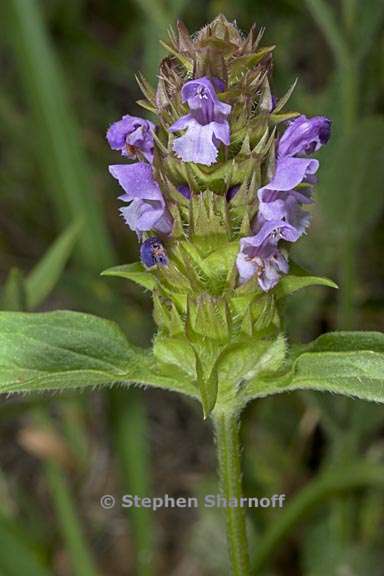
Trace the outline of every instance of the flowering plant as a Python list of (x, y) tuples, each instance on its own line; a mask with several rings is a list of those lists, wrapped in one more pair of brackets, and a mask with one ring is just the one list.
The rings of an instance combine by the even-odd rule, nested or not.
[(245, 38), (235, 26), (220, 16), (192, 39), (181, 22), (168, 47), (171, 56), (162, 61), (158, 88), (153, 90), (142, 77), (138, 80), (146, 98), (141, 104), (158, 116), (158, 125), (132, 116), (125, 116), (109, 128), (107, 138), (111, 147), (134, 162), (110, 166), (110, 172), (124, 190), (121, 200), (129, 204), (120, 209), (124, 220), (136, 232), (141, 245), (141, 263), (109, 270), (107, 274), (122, 275), (152, 288), (154, 299), (154, 317), (159, 329), (154, 342), (154, 353), (164, 372), (172, 373), (176, 367), (190, 380), (201, 400), (205, 416), (227, 404), (240, 409), (247, 399), (248, 384), (256, 375), (276, 372), (282, 368), (285, 358), (285, 341), (282, 333), (278, 304), (281, 297), (305, 285), (316, 283), (334, 285), (330, 281), (310, 276), (289, 263), (289, 247), (305, 233), (311, 217), (306, 208), (311, 204), (319, 161), (311, 157), (330, 137), (331, 121), (321, 116), (311, 118), (292, 112), (282, 112), (292, 90), (279, 101), (272, 95), (269, 84), (272, 62), (272, 47), (260, 48), (261, 34), (256, 35), (254, 27)]
[[(141, 262), (111, 268), (103, 274), (131, 279), (152, 292), (157, 330), (151, 351), (133, 347), (114, 323), (86, 314), (65, 311), (42, 313), (0, 312), (0, 391), (13, 392), (90, 387), (120, 382), (147, 385), (176, 391), (201, 401), (204, 417), (211, 417), (215, 425), (222, 492), (227, 499), (241, 499), (241, 470), (238, 428), (241, 411), (250, 400), (294, 389), (310, 389), (336, 392), (376, 401), (384, 401), (384, 355), (383, 334), (377, 333), (342, 332), (327, 334), (307, 345), (289, 349), (282, 325), (281, 308), (284, 298), (295, 291), (314, 284), (336, 287), (332, 281), (305, 272), (289, 258), (290, 247), (307, 231), (319, 163), (313, 156), (330, 138), (331, 121), (323, 116), (310, 117), (284, 110), (293, 87), (279, 100), (271, 91), (272, 47), (260, 47), (261, 37), (253, 27), (246, 37), (221, 15), (192, 38), (180, 22), (167, 45), (170, 55), (161, 62), (158, 88), (154, 89), (141, 75), (138, 80), (145, 97), (139, 103), (157, 116), (157, 123), (127, 115), (110, 127), (106, 136), (112, 149), (121, 153), (124, 162), (110, 166), (110, 172), (123, 189), (121, 213), (128, 226), (136, 232), (140, 245)], [(243, 508), (226, 508), (228, 541), (233, 575), (246, 576), (250, 570)]]

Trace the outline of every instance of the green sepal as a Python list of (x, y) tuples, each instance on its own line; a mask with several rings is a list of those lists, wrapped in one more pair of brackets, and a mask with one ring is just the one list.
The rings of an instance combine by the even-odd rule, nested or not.
[(252, 219), (247, 211), (245, 211), (244, 214), (243, 219), (242, 219), (239, 233), (240, 233), (241, 237), (245, 237), (250, 236), (252, 232), (251, 223)]
[(156, 108), (156, 92), (155, 90), (141, 73), (138, 73), (135, 77), (137, 83), (142, 92), (145, 97), (149, 102), (151, 104)]
[(219, 278), (229, 273), (235, 263), (237, 255), (239, 251), (239, 241), (235, 240), (227, 243), (223, 246), (209, 254), (204, 260), (204, 264), (209, 273), (212, 277)]
[(296, 264), (291, 264), (290, 269), (290, 274), (282, 277), (277, 286), (273, 291), (277, 299), (280, 299), (306, 287), (317, 285), (318, 286), (325, 286), (338, 289), (337, 283), (327, 278), (314, 276), (304, 270)]
[(215, 297), (204, 293), (196, 297), (189, 297), (188, 302), (188, 318), (190, 326), (195, 333), (206, 338), (210, 338), (214, 340), (224, 341), (228, 340), (230, 332), (230, 318), (228, 312), (226, 301), (221, 297)]
[(298, 117), (300, 113), (294, 112), (288, 112), (286, 113), (281, 113), (277, 114), (274, 113), (270, 115), (270, 119), (272, 126), (276, 126), (284, 122), (290, 121)]
[(249, 306), (246, 311), (242, 321), (241, 324), (241, 332), (251, 337), (252, 337), (254, 333), (253, 320), (252, 316), (251, 307)]
[(257, 276), (253, 275), (250, 279), (243, 283), (238, 286), (235, 291), (237, 295), (254, 294), (262, 294), (263, 292), (258, 282)]
[[(222, 79), (227, 84), (227, 70), (222, 50), (223, 50), (223, 46), (219, 47), (222, 41), (210, 38), (201, 42), (203, 49), (198, 53), (194, 63), (194, 74), (198, 77), (217, 77)], [(223, 93), (218, 95), (219, 98), (223, 96)]]
[(103, 271), (101, 274), (103, 276), (110, 276), (121, 277), (132, 281), (152, 291), (157, 285), (157, 281), (155, 276), (151, 272), (147, 271), (144, 267), (140, 262), (132, 263), (132, 264), (116, 266)]
[(198, 368), (198, 381), (197, 381), (200, 393), (201, 401), (203, 409), (203, 416), (206, 420), (214, 408), (216, 403), (218, 392), (218, 378), (217, 371), (213, 368), (210, 373), (206, 376), (198, 358), (197, 364)]
[(259, 113), (269, 113), (273, 106), (273, 97), (271, 92), (270, 85), (268, 80), (268, 76), (264, 74), (263, 81), (262, 81), (259, 93), (260, 94), (258, 104), (258, 109)]
[(261, 296), (256, 296), (250, 303), (245, 312), (241, 326), (241, 331), (251, 336), (266, 329), (273, 324), (278, 324), (277, 317), (277, 312), (273, 296), (270, 294), (265, 294)]
[(156, 274), (162, 287), (162, 289), (171, 295), (176, 292), (180, 291), (183, 292), (185, 291), (190, 292), (192, 287), (189, 277), (176, 266), (174, 262), (170, 261), (168, 266), (157, 268)]
[(185, 333), (185, 322), (178, 311), (175, 305), (172, 302), (172, 306), (170, 310), (170, 314), (169, 331), (171, 336), (175, 336), (180, 335)]
[(150, 102), (145, 99), (140, 99), (135, 102), (139, 105), (139, 106), (148, 111), (155, 114), (157, 113), (157, 108), (150, 103)]
[(274, 108), (273, 112), (275, 115), (282, 110), (289, 100), (295, 89), (298, 80), (297, 77), (284, 95), (278, 100), (275, 107)]
[(173, 239), (180, 239), (185, 238), (185, 234), (180, 210), (180, 207), (176, 204), (172, 202), (168, 204), (168, 208), (172, 217), (173, 223), (172, 231), (172, 235)]
[(278, 325), (279, 321), (278, 317), (277, 310), (275, 303), (275, 299), (273, 295), (268, 293), (258, 298), (252, 302), (251, 307), (252, 312), (255, 324), (254, 323), (254, 328), (256, 332), (264, 330), (272, 324)]
[(193, 73), (193, 61), (176, 50), (166, 42), (160, 40), (160, 44), (169, 52), (175, 57), (176, 57), (189, 73)]
[(192, 197), (190, 203), (191, 236), (222, 236), (229, 237), (230, 233), (230, 228), (228, 220), (226, 197), (215, 194), (212, 191), (208, 190)]
[(229, 79), (233, 82), (259, 63), (269, 54), (274, 50), (275, 46), (271, 46), (262, 48), (251, 54), (247, 54), (243, 56), (237, 58), (230, 64), (229, 69)]
[(169, 309), (160, 294), (158, 290), (153, 290), (153, 317), (155, 322), (160, 329), (170, 331), (170, 325), (171, 321)]

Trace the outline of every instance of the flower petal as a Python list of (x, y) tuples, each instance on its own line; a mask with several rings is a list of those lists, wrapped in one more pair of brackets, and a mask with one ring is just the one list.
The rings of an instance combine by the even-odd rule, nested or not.
[(169, 127), (169, 131), (172, 132), (178, 131), (183, 129), (188, 128), (189, 124), (193, 118), (191, 114), (187, 114), (178, 119), (176, 122)]
[(259, 214), (266, 220), (271, 221), (276, 221), (283, 220), (295, 228), (300, 236), (304, 233), (310, 221), (310, 214), (303, 210), (300, 205), (300, 198), (304, 198), (306, 203), (310, 202), (307, 197), (294, 191), (284, 192), (265, 189), (258, 191), (259, 205)]
[(131, 158), (135, 158), (137, 151), (141, 151), (148, 161), (152, 163), (153, 155), (153, 149), (154, 145), (153, 138), (154, 125), (151, 121), (128, 115), (124, 115), (122, 119), (112, 124), (107, 132), (107, 139), (112, 149), (120, 151), (122, 155)]
[(228, 122), (218, 123), (220, 122), (212, 122), (211, 124), (213, 131), (214, 137), (218, 140), (222, 142), (226, 145), (230, 145), (230, 128)]
[(163, 203), (159, 201), (149, 201), (138, 199), (131, 201), (129, 206), (120, 208), (120, 211), (125, 221), (131, 229), (139, 233), (151, 230), (156, 230), (167, 234), (171, 231), (172, 225), (170, 217)]
[(274, 176), (268, 184), (260, 190), (269, 189), (280, 191), (287, 191), (291, 190), (301, 183), (307, 175), (312, 175), (316, 173), (319, 167), (319, 161), (314, 159), (297, 158), (285, 157), (277, 160), (276, 169)]
[(329, 139), (331, 130), (331, 121), (327, 118), (323, 116), (316, 116), (308, 119), (305, 115), (301, 115), (289, 124), (280, 140), (278, 148), (278, 157), (290, 156), (294, 156), (298, 154), (310, 154), (320, 149), (322, 145), (326, 144)]
[(277, 220), (263, 221), (259, 214), (258, 219), (260, 227), (258, 233), (253, 236), (246, 238), (248, 244), (257, 247), (262, 245), (267, 241), (272, 245), (276, 245), (280, 239), (290, 242), (296, 242), (300, 235), (297, 229), (292, 225), (282, 220)]
[(257, 275), (258, 282), (263, 291), (267, 291), (273, 288), (278, 282), (282, 274), (288, 273), (288, 262), (284, 255), (278, 250), (276, 246), (267, 243), (262, 246), (255, 247), (248, 243), (248, 238), (241, 239), (241, 248), (237, 258), (236, 263), (240, 278), (240, 283), (244, 283), (255, 275)]
[(113, 165), (109, 166), (109, 170), (112, 176), (117, 179), (126, 193), (119, 198), (125, 201), (129, 201), (135, 199), (162, 200), (162, 195), (159, 187), (153, 177), (152, 167), (148, 164), (143, 162), (138, 162), (133, 164), (119, 165)]
[(191, 119), (186, 134), (176, 139), (173, 144), (173, 149), (179, 158), (180, 158), (185, 162), (193, 162), (208, 165), (213, 164), (217, 158), (218, 151), (213, 141), (213, 128), (211, 124), (203, 125), (199, 124), (195, 119)]

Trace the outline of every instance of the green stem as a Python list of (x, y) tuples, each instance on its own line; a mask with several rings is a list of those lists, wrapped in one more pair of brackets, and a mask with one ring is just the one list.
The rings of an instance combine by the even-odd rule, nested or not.
[[(222, 496), (228, 501), (233, 500), (240, 504), (242, 496), (242, 479), (240, 453), (239, 428), (238, 414), (226, 413), (218, 413), (214, 418), (218, 458), (220, 485)], [(232, 507), (228, 506), (225, 508), (226, 518), (226, 526), (232, 572), (233, 576), (248, 576), (250, 572), (249, 554), (246, 534), (245, 509), (239, 506)]]
[(275, 521), (259, 543), (257, 555), (254, 560), (252, 567), (254, 575), (260, 574), (266, 562), (287, 536), (292, 534), (294, 527), (309, 513), (330, 497), (364, 487), (384, 488), (384, 466), (362, 463), (339, 467), (339, 469), (325, 472), (308, 484), (286, 507), (280, 514), (279, 518)]

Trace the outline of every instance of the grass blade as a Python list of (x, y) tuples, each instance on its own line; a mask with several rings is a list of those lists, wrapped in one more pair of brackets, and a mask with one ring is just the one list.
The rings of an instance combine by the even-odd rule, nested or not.
[(69, 107), (59, 64), (44, 25), (38, 1), (34, 0), (10, 0), (7, 7), (8, 29), (26, 98), (32, 112), (35, 126), (36, 149), (42, 173), (45, 178), (50, 197), (55, 206), (58, 219), (64, 225), (80, 217), (84, 220), (85, 225), (79, 237), (79, 257), (95, 270), (108, 266), (113, 260), (113, 254), (108, 235), (103, 219), (101, 208), (94, 193), (89, 168), (76, 122)]
[[(148, 446), (148, 427), (145, 408), (141, 392), (137, 390), (122, 391), (113, 389), (111, 393), (112, 423), (115, 434), (115, 442), (119, 458), (123, 486), (127, 492), (144, 497), (151, 494)], [(143, 507), (129, 509), (129, 518), (132, 526), (136, 552), (136, 570), (137, 576), (154, 576), (154, 537), (153, 514), (151, 510)]]
[(26, 291), (27, 309), (33, 309), (39, 306), (49, 295), (56, 284), (59, 280), (65, 266), (71, 254), (81, 229), (79, 223), (77, 222), (68, 227), (51, 246), (46, 253), (32, 271), (26, 280)]

